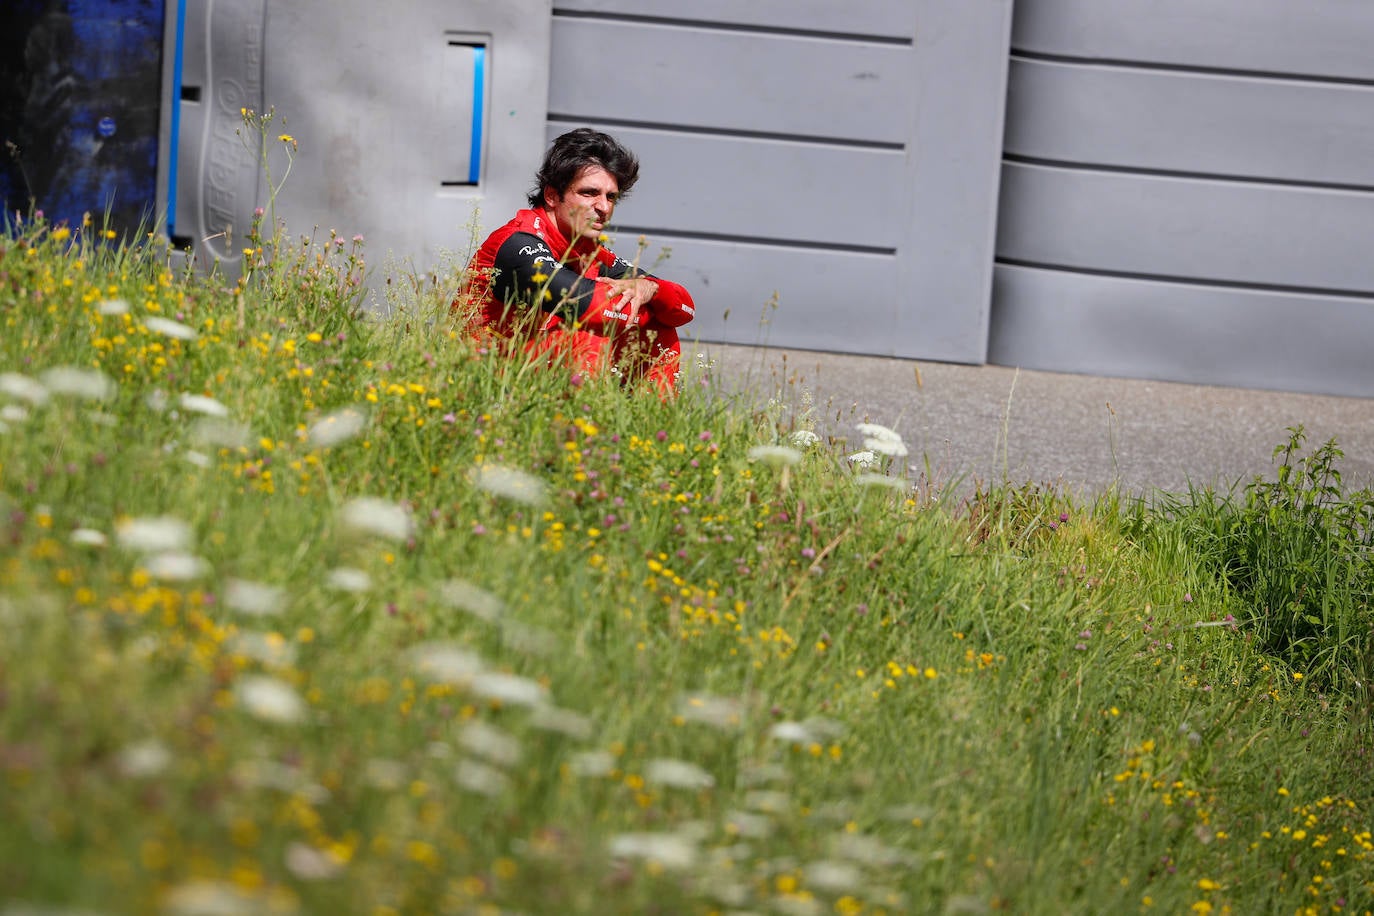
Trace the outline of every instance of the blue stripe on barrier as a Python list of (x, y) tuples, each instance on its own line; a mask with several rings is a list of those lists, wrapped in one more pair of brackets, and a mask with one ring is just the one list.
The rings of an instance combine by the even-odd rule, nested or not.
[(174, 233), (175, 229), (178, 176), (178, 157), (180, 122), (181, 95), (184, 57), (184, 44), (186, 9), (186, 0), (178, 0), (176, 31), (171, 98), (168, 102), (172, 105), (169, 147), (166, 228), (169, 239)]
[(474, 53), (474, 90), (469, 171), (469, 183), (478, 184), (480, 178), (483, 138), (486, 55), (486, 47), (478, 46), (473, 49)]

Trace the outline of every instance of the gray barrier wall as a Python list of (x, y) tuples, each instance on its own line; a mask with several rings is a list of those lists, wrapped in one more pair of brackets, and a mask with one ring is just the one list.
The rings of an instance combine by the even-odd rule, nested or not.
[[(257, 164), (236, 135), (239, 107), (277, 106), (302, 144), (294, 175), (279, 201), (293, 227), (317, 224), (368, 234), (372, 257), (389, 249), (425, 267), (441, 249), (464, 250), (471, 207), (481, 200), (487, 230), (519, 206), (546, 140), (584, 123), (616, 133), (641, 155), (644, 175), (612, 226), (618, 253), (632, 257), (645, 236), (644, 264), (690, 286), (700, 307), (691, 331), (706, 340), (1343, 394), (1374, 395), (1374, 259), (1367, 256), (1374, 226), (1374, 6), (1343, 0), (1120, 0), (1020, 0), (930, 0), (519, 0), (434, 0), (331, 17), (323, 0), (189, 0), (177, 76), (179, 180), (169, 194), (175, 231), (232, 263), (237, 251), (220, 233), (243, 228), (264, 194)], [(483, 147), (474, 157), (468, 142), (480, 127)]]
[[(638, 235), (650, 238), (646, 264), (670, 247), (671, 257), (656, 270), (689, 286), (698, 302), (698, 318), (690, 329), (703, 339), (982, 363), (985, 352), (1010, 0), (954, 4), (923, 0), (860, 0), (840, 5), (827, 0), (555, 0), (548, 138), (584, 123), (610, 131), (630, 145), (644, 162), (640, 183), (617, 212), (617, 253), (633, 256)], [(764, 307), (776, 294), (777, 312)]]
[(267, 132), (273, 183), (286, 176), (287, 152), (281, 133), (294, 138), (295, 156), (272, 209), (294, 235), (337, 230), (344, 236), (365, 235), (369, 260), (379, 270), (387, 256), (426, 271), (449, 253), (464, 254), (481, 235), (472, 225), (479, 205), (486, 230), (505, 221), (522, 202), (541, 155), (547, 111), (550, 0), (416, 0), (402, 4), (339, 4), (318, 0), (186, 0), (168, 32), (167, 95), (176, 100), (176, 117), (167, 124), (169, 223), (174, 239), (233, 273), (240, 267), (242, 243), (256, 209), (272, 200), (256, 137), (245, 126), (241, 109), (277, 112)]
[(992, 362), (1033, 368), (1374, 396), (1374, 116), (1374, 6), (1333, 0), (1296, 4), (1282, 0), (1231, 0), (1202, 4), (1186, 0), (1041, 0), (1017, 4), (1014, 20), (989, 356)]

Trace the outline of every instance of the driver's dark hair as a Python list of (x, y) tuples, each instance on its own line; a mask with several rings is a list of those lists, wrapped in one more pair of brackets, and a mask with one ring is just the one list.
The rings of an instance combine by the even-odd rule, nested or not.
[(628, 193), (638, 179), (639, 165), (637, 158), (630, 150), (608, 135), (585, 126), (565, 133), (556, 139), (547, 152), (536, 178), (536, 184), (527, 197), (530, 207), (537, 209), (544, 206), (544, 193), (546, 188), (553, 188), (559, 197), (565, 193), (581, 170), (588, 166), (600, 166), (617, 180), (621, 199)]

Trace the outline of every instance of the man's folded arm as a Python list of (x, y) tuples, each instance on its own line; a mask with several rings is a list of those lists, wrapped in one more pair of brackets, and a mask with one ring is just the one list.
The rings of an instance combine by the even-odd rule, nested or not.
[[(500, 247), (493, 263), (496, 273), (492, 291), (499, 301), (530, 304), (569, 323), (576, 321), (588, 329), (622, 326), (628, 321), (628, 315), (611, 307), (611, 295), (607, 286), (579, 275), (576, 270), (563, 266), (544, 241), (533, 234), (515, 232)], [(603, 273), (608, 279), (648, 278), (655, 282), (659, 288), (638, 323), (642, 324), (650, 316), (662, 325), (676, 327), (691, 321), (694, 316), (693, 300), (685, 288), (678, 284), (640, 271), (621, 258)]]
[(493, 265), (496, 273), (492, 291), (496, 299), (511, 304), (529, 304), (569, 322), (574, 321), (595, 304), (598, 297), (604, 300), (605, 294), (594, 282), (580, 276), (576, 271), (564, 267), (543, 240), (532, 234), (518, 232), (511, 235), (497, 251)]
[(665, 326), (676, 327), (686, 324), (694, 318), (695, 310), (693, 299), (685, 287), (645, 271), (617, 256), (614, 262), (604, 270), (604, 276), (611, 279), (628, 279), (643, 278), (653, 280), (659, 288), (648, 304), (649, 311), (655, 321)]

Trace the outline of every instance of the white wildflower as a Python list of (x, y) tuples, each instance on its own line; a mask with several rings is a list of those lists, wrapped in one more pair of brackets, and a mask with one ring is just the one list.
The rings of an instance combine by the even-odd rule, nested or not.
[(475, 676), (485, 670), (485, 663), (479, 655), (461, 646), (440, 642), (433, 642), (416, 646), (411, 651), (411, 661), (420, 674), (434, 681), (453, 684), (467, 684)]
[(181, 551), (169, 551), (148, 556), (143, 560), (143, 565), (151, 576), (164, 581), (179, 582), (193, 581), (202, 577), (209, 572), (210, 566), (203, 558)]
[(892, 846), (873, 836), (860, 833), (851, 833), (847, 830), (832, 835), (828, 844), (832, 857), (849, 861), (862, 865), (884, 868), (900, 866), (912, 867), (920, 863), (920, 858), (914, 852), (898, 847)]
[(344, 526), (360, 532), (371, 534), (397, 541), (403, 541), (415, 534), (415, 524), (409, 509), (402, 505), (373, 497), (360, 497), (349, 501), (341, 510), (341, 520)]
[(326, 804), (332, 796), (328, 789), (319, 784), (307, 781), (299, 770), (277, 761), (259, 758), (242, 760), (233, 767), (233, 777), (238, 782), (249, 787), (271, 789), (287, 794), (298, 795), (310, 805)]
[(449, 580), (439, 585), (439, 598), (446, 606), (465, 611), (482, 620), (490, 622), (501, 616), (505, 608), (504, 602), (492, 592), (462, 580)]
[(467, 685), (468, 691), (481, 698), (498, 702), (504, 705), (535, 707), (544, 703), (547, 697), (547, 690), (538, 682), (512, 674), (500, 672), (483, 672), (473, 677)]
[(677, 714), (687, 721), (695, 722), (723, 730), (735, 730), (741, 726), (743, 711), (742, 703), (736, 698), (716, 696), (700, 693), (692, 693), (680, 698), (677, 708)]
[(820, 442), (820, 437), (812, 431), (808, 430), (797, 430), (791, 434), (790, 440), (795, 447), (799, 449), (805, 449), (813, 446)]
[(106, 316), (115, 316), (129, 313), (129, 304), (124, 299), (116, 299), (102, 300), (97, 307), (99, 314)]
[(759, 445), (749, 449), (747, 455), (750, 461), (759, 461), (774, 467), (787, 467), (797, 465), (802, 459), (802, 453), (790, 447), (778, 445)]
[(697, 862), (697, 846), (691, 839), (675, 833), (640, 832), (620, 834), (612, 838), (608, 846), (609, 855), (619, 858), (646, 860), (671, 870), (688, 870)]
[(188, 450), (181, 455), (187, 463), (199, 468), (206, 469), (211, 467), (213, 463), (211, 458), (203, 453), (192, 450)]
[(848, 455), (848, 461), (860, 468), (868, 468), (877, 462), (877, 455), (872, 450), (864, 450)]
[(188, 341), (196, 339), (198, 335), (195, 329), (183, 323), (165, 317), (153, 315), (143, 318), (143, 324), (150, 332), (171, 338)]
[(147, 778), (160, 775), (169, 767), (173, 759), (170, 751), (161, 743), (155, 740), (150, 740), (126, 746), (119, 753), (117, 758), (120, 771), (125, 775), (132, 778)]
[(704, 819), (679, 820), (674, 824), (675, 833), (694, 843), (703, 843), (717, 833), (717, 825)]
[(764, 839), (772, 835), (774, 828), (773, 820), (762, 815), (746, 811), (735, 810), (727, 813), (724, 819), (725, 828), (731, 834), (750, 839)]
[(908, 451), (900, 435), (890, 428), (876, 424), (862, 423), (856, 427), (864, 437), (864, 448), (882, 455), (897, 457), (907, 456)]
[(595, 750), (574, 754), (569, 760), (569, 768), (576, 775), (586, 777), (603, 777), (608, 775), (615, 769), (616, 759), (614, 755), (607, 751)]
[(352, 407), (346, 407), (329, 414), (312, 424), (306, 434), (311, 445), (318, 448), (329, 448), (340, 444), (358, 435), (366, 427), (367, 415), (363, 410)]
[(518, 469), (493, 465), (484, 465), (474, 469), (471, 473), (471, 479), (474, 486), (493, 495), (529, 505), (539, 505), (546, 499), (546, 485), (542, 480)]
[(783, 916), (823, 916), (825, 909), (818, 901), (811, 897), (793, 896), (780, 896), (773, 898), (771, 906), (773, 910)]
[(56, 395), (68, 395), (79, 399), (103, 401), (113, 398), (116, 392), (115, 381), (100, 370), (66, 366), (53, 368), (42, 373), (40, 379), (49, 393)]
[[(728, 912), (729, 916), (757, 916), (752, 912), (740, 909), (749, 901), (751, 894), (749, 887), (743, 883), (723, 878), (721, 874), (715, 873), (700, 888), (701, 892), (718, 902), (732, 908)], [(725, 863), (722, 867), (729, 870), (732, 861), (713, 850), (712, 856)]]
[(70, 540), (73, 545), (93, 547), (104, 547), (107, 543), (107, 536), (102, 532), (97, 530), (85, 528), (78, 528), (71, 533)]
[(593, 733), (593, 723), (591, 719), (576, 712), (551, 705), (536, 707), (530, 716), (529, 723), (531, 727), (539, 730), (563, 735), (576, 740), (587, 740)]
[(169, 916), (253, 916), (261, 911), (263, 901), (256, 899), (230, 883), (207, 880), (192, 880), (167, 890), (162, 899), (162, 911)]
[(237, 684), (236, 691), (239, 701), (250, 714), (265, 721), (284, 724), (298, 723), (305, 719), (308, 707), (292, 686), (281, 680), (267, 676), (251, 675), (243, 678)]
[(30, 415), (27, 409), (17, 404), (7, 404), (2, 408), (0, 408), (0, 419), (8, 423), (21, 424), (27, 421)]
[(248, 425), (217, 417), (199, 417), (191, 427), (190, 436), (196, 444), (211, 448), (239, 449), (251, 446), (255, 441), (252, 429)]
[(832, 894), (842, 894), (860, 891), (864, 885), (864, 876), (858, 867), (851, 863), (828, 860), (821, 860), (807, 864), (804, 871), (804, 881), (809, 888)]
[(236, 578), (227, 581), (224, 592), (224, 603), (231, 609), (250, 616), (267, 616), (279, 613), (285, 601), (286, 594), (284, 588)]
[(905, 457), (910, 453), (903, 442), (892, 442), (883, 440), (865, 439), (864, 444), (867, 449), (878, 454), (894, 457)]
[(180, 550), (188, 546), (192, 537), (191, 527), (185, 521), (169, 516), (129, 518), (116, 526), (116, 534), (119, 544), (126, 549), (145, 552), (164, 552)]
[(460, 787), (476, 794), (491, 797), (500, 795), (510, 782), (504, 773), (495, 768), (477, 761), (465, 760), (459, 762), (455, 769), (455, 778)]
[(158, 389), (153, 389), (147, 393), (144, 399), (144, 403), (148, 408), (156, 413), (161, 413), (166, 410), (169, 402), (169, 398), (165, 391)]
[(867, 438), (881, 440), (902, 442), (901, 436), (894, 430), (888, 427), (872, 423), (858, 423), (856, 428), (860, 434)]
[(293, 841), (286, 848), (284, 859), (287, 870), (298, 879), (306, 881), (328, 880), (339, 876), (343, 871), (343, 865), (334, 855), (299, 841)]
[(328, 587), (338, 591), (353, 593), (359, 593), (368, 591), (372, 585), (370, 576), (364, 571), (349, 567), (339, 567), (331, 570), (326, 574), (325, 583)]
[(518, 739), (502, 729), (480, 720), (472, 720), (465, 726), (459, 736), (459, 743), (462, 748), (492, 764), (504, 767), (511, 767), (519, 761), (521, 749)]
[(769, 736), (776, 740), (798, 744), (808, 744), (816, 742), (816, 738), (806, 726), (800, 723), (792, 721), (781, 721), (774, 724), (769, 730)]
[(212, 417), (222, 418), (230, 416), (228, 408), (216, 399), (207, 396), (187, 393), (182, 393), (179, 397), (179, 403), (182, 408), (190, 412)]
[(43, 384), (22, 374), (11, 372), (0, 373), (0, 394), (4, 394), (12, 398), (25, 401), (34, 406), (42, 406), (49, 398), (49, 391)]
[(878, 473), (865, 472), (856, 474), (854, 478), (856, 485), (866, 488), (884, 488), (901, 491), (906, 489), (906, 483), (900, 479)]
[(703, 768), (691, 762), (670, 758), (659, 758), (648, 761), (644, 774), (645, 781), (650, 784), (693, 790), (712, 788), (715, 784), (715, 778)]

